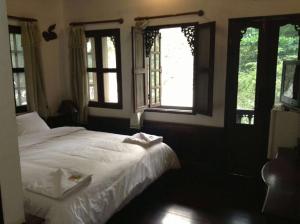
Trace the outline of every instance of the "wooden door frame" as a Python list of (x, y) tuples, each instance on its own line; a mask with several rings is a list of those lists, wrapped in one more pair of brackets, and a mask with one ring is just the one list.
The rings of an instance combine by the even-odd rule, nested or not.
[[(274, 104), (276, 77), (278, 50), (279, 32), (280, 26), (291, 23), (292, 24), (300, 24), (300, 14), (294, 14), (290, 15), (267, 16), (230, 19), (228, 29), (228, 41), (227, 64), (226, 91), (226, 95), (224, 119), (224, 125), (226, 132), (228, 146), (232, 146), (232, 142), (228, 142), (236, 135), (229, 136), (236, 132), (235, 128), (240, 128), (240, 130), (248, 130), (244, 133), (252, 133), (251, 128), (255, 136), (259, 136), (260, 139), (256, 139), (258, 147), (252, 150), (256, 150), (253, 155), (258, 156), (257, 161), (253, 161), (258, 167), (267, 160), (267, 154), (268, 138), (270, 118), (270, 111)], [(236, 123), (236, 112), (238, 81), (238, 72), (240, 45), (239, 34), (240, 30), (249, 27), (256, 27), (260, 29), (258, 48), (257, 69), (257, 73), (255, 97), (255, 120), (254, 125), (245, 125)], [(228, 159), (230, 160), (232, 150), (237, 150), (228, 147)], [(236, 143), (236, 146), (242, 144)], [(263, 116), (256, 116), (258, 115), (265, 115)]]

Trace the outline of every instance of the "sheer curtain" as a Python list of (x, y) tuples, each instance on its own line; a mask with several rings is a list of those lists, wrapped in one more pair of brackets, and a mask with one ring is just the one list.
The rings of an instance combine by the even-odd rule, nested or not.
[(49, 112), (48, 109), (48, 104), (45, 89), (44, 79), (43, 76), (41, 60), (40, 45), (41, 40), (40, 37), (40, 33), (36, 22), (21, 22), (22, 41), (22, 45), (24, 50), (24, 60), (26, 83), (27, 103), (29, 111), (36, 111), (43, 117), (47, 117)]
[(70, 27), (70, 38), (69, 42), (70, 54), (70, 67), (72, 87), (72, 91), (73, 99), (78, 108), (79, 112), (79, 117), (81, 122), (87, 122), (88, 96), (87, 80), (86, 69), (86, 62), (85, 58), (86, 52), (86, 41), (84, 29), (82, 26)]

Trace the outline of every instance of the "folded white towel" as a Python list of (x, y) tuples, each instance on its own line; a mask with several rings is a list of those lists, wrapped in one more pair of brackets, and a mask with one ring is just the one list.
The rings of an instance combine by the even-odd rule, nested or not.
[(155, 144), (163, 142), (163, 138), (162, 136), (150, 135), (145, 133), (139, 132), (141, 133), (137, 133), (132, 136), (125, 138), (123, 142), (127, 143), (136, 144), (145, 147), (149, 147)]
[(91, 181), (92, 175), (86, 175), (76, 171), (69, 169), (60, 168), (53, 171), (53, 170), (49, 172), (45, 172), (43, 176), (40, 176), (31, 183), (27, 184), (25, 187), (27, 190), (47, 196), (56, 199), (62, 199), (84, 186), (88, 185)]

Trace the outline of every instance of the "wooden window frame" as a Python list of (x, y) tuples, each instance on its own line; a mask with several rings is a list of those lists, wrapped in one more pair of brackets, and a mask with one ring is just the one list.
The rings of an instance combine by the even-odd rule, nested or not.
[[(121, 58), (120, 29), (105, 29), (103, 30), (90, 30), (85, 32), (86, 38), (94, 38), (95, 44), (95, 54), (96, 68), (87, 68), (87, 75), (89, 72), (96, 73), (97, 81), (98, 101), (89, 101), (88, 107), (108, 108), (113, 109), (123, 109), (122, 94), (122, 79)], [(103, 65), (102, 47), (101, 40), (102, 37), (106, 37), (109, 36), (115, 36), (116, 60), (116, 68), (112, 69), (113, 68), (104, 68)], [(111, 103), (105, 102), (104, 97), (104, 73), (116, 73), (117, 77), (117, 83), (118, 103)]]
[[(16, 104), (15, 87), (13, 84), (14, 92), (14, 96), (16, 112), (17, 113), (28, 112), (27, 105), (17, 106)], [(13, 65), (12, 61), (11, 52), (10, 54), (12, 70), (12, 76), (14, 81), (14, 74), (23, 73), (26, 75), (25, 72), (25, 65), (21, 68), (14, 68)], [(21, 27), (19, 26), (9, 25), (9, 34), (21, 34)], [(9, 43), (10, 44), (12, 42), (9, 42)], [(10, 40), (10, 38), (8, 39)]]

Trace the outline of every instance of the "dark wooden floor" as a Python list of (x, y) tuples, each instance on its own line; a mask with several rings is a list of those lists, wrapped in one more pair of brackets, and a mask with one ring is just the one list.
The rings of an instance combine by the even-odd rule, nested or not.
[(264, 183), (258, 178), (249, 178), (233, 175), (217, 175), (199, 174), (195, 175), (195, 172), (186, 172), (182, 171), (172, 172), (165, 175), (158, 181), (152, 185), (144, 192), (119, 212), (112, 217), (108, 224), (196, 224), (291, 224), (296, 224), (296, 222), (285, 220), (278, 217), (272, 217), (264, 215), (260, 212), (263, 203), (265, 191)]

